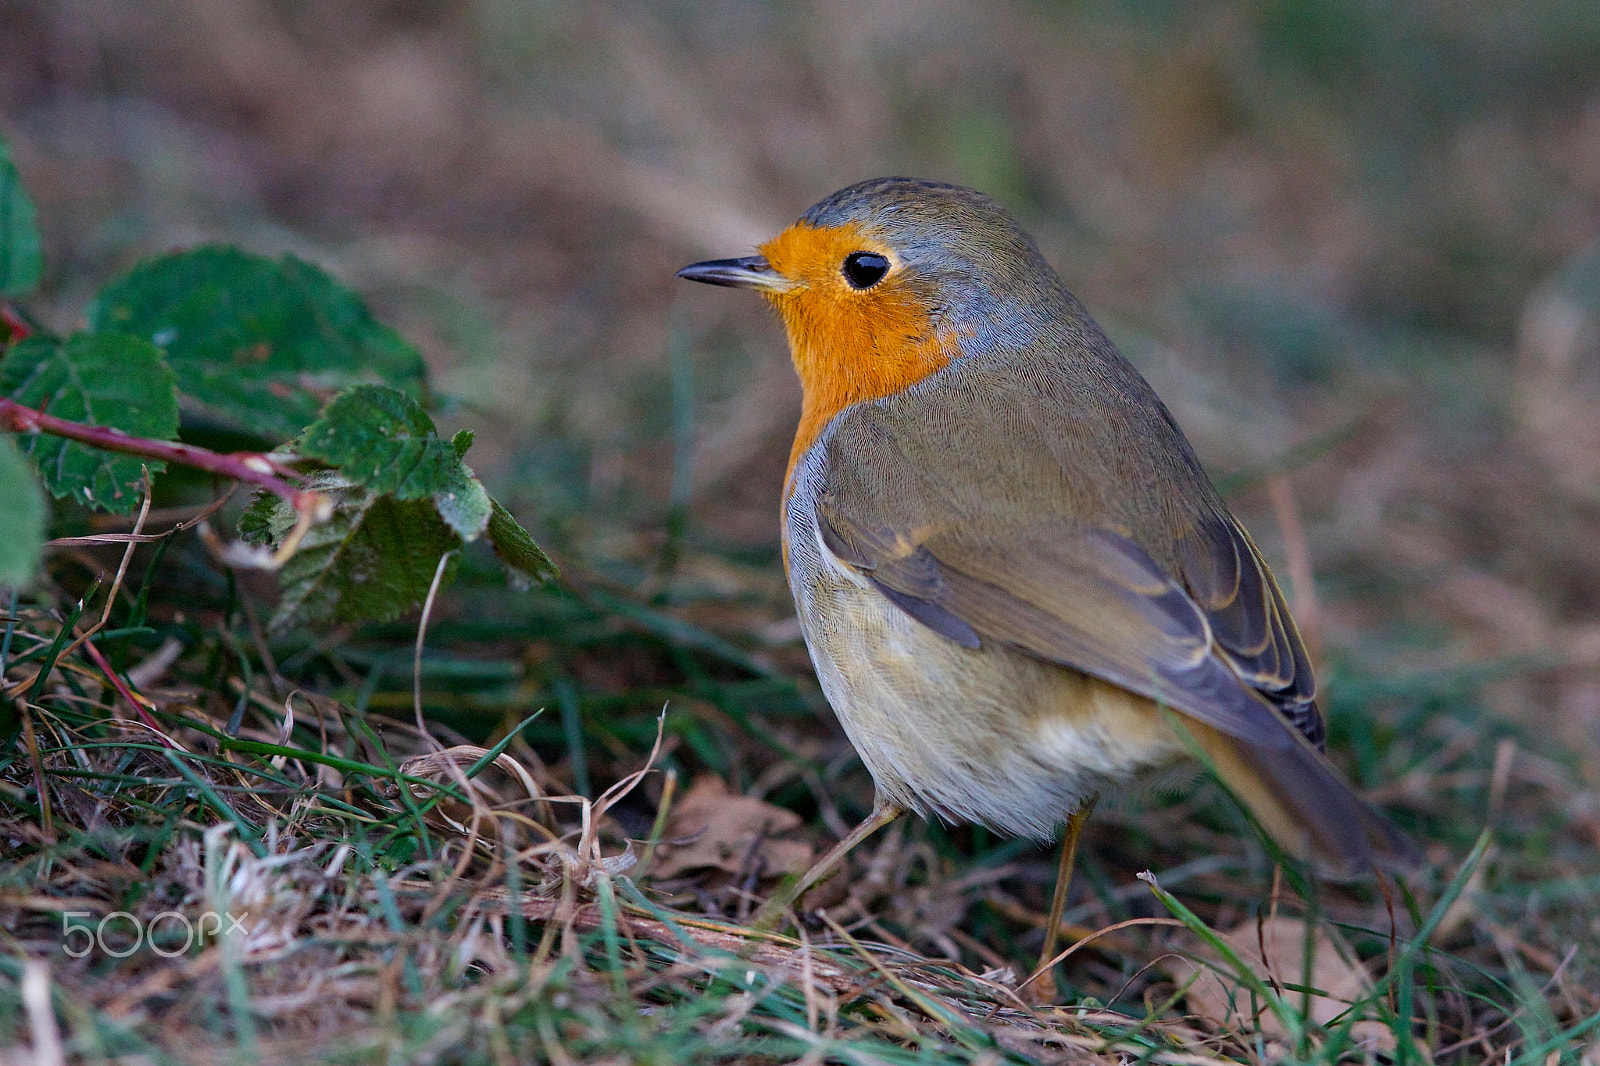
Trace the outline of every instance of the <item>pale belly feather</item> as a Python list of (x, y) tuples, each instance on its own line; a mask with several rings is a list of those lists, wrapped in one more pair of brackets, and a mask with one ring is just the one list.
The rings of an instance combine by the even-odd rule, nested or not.
[(955, 822), (977, 822), (1004, 833), (1047, 839), (1087, 797), (1125, 784), (1142, 771), (1174, 761), (1186, 748), (1152, 702), (1074, 671), (991, 642), (969, 650), (922, 625), (886, 599), (864, 578), (835, 559), (821, 542), (803, 492), (796, 491), (784, 523), (790, 580), (806, 641), (825, 694), (884, 797), (902, 807)]

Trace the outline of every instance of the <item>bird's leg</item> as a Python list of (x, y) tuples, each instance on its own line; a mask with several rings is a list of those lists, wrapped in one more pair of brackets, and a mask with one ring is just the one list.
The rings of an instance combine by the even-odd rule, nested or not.
[(1053, 964), (1060, 933), (1065, 906), (1073, 876), (1079, 841), (1083, 827), (1096, 805), (1099, 795), (1090, 795), (1066, 820), (1063, 831), (1059, 863), (1039, 966), (1035, 978)]
[(771, 928), (803, 893), (830, 873), (852, 849), (872, 834), (900, 817), (904, 813), (904, 809), (880, 797), (876, 801), (872, 813), (811, 866), (797, 879), (782, 889), (766, 903), (756, 917), (754, 923), (756, 928)]

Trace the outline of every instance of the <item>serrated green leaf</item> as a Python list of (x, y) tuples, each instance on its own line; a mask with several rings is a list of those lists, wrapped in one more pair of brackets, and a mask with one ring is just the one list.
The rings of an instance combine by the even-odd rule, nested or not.
[(532, 537), (498, 501), (491, 501), (492, 513), (488, 523), (487, 534), (495, 553), (507, 567), (514, 585), (526, 589), (536, 583), (547, 584), (556, 580), (560, 571), (536, 543)]
[(446, 485), (433, 495), (433, 501), (440, 515), (449, 526), (466, 541), (473, 541), (484, 533), (491, 519), (493, 502), (477, 477), (470, 469), (458, 461), (456, 470), (449, 477)]
[[(297, 521), (298, 516), (292, 504), (277, 493), (262, 489), (256, 492), (237, 523), (241, 539), (250, 544), (276, 549)], [(347, 485), (334, 473), (324, 472), (312, 476), (305, 483), (306, 488), (337, 489)]]
[(417, 402), (397, 390), (383, 386), (366, 385), (347, 390), (328, 404), (319, 417), (293, 445), (298, 454), (334, 465), (349, 479), (378, 493), (390, 493), (405, 501), (429, 497), (460, 481), (461, 460), (452, 442), (439, 438), (432, 420)]
[(134, 333), (161, 347), (174, 370), (184, 405), (233, 428), (281, 442), (311, 423), (328, 397), (354, 384), (381, 383), (420, 390), (426, 370), (418, 352), (393, 330), (375, 320), (359, 296), (315, 266), (289, 255), (275, 260), (224, 246), (209, 246), (144, 261), (102, 289), (88, 311), (92, 327)]
[(42, 246), (33, 203), (24, 188), (11, 157), (7, 142), (0, 136), (0, 295), (20, 295), (32, 290), (39, 282), (43, 267)]
[(32, 465), (20, 455), (12, 436), (0, 436), (0, 499), (5, 503), (0, 509), (0, 587), (18, 588), (30, 585), (36, 572), (44, 541), (46, 518), (46, 503)]
[(468, 430), (460, 430), (450, 439), (458, 456), (463, 458), (475, 441), (475, 432)]
[[(387, 621), (421, 605), (431, 584), (441, 556), (460, 547), (463, 541), (442, 521), (431, 500), (404, 501), (371, 492), (330, 472), (308, 479), (306, 487), (326, 493), (335, 506), (331, 519), (313, 526), (278, 575), (282, 597), (268, 627), (279, 633), (304, 625), (326, 622)], [(251, 540), (276, 547), (295, 520), (289, 503), (275, 496), (259, 498), (250, 508)], [(452, 577), (456, 565), (452, 559), (444, 579)]]
[(390, 387), (367, 385), (351, 389), (331, 401), (319, 417), (293, 445), (298, 454), (334, 465), (344, 477), (373, 491), (410, 501), (430, 496), (444, 521), (466, 541), (476, 540), (487, 528), (491, 509), (489, 497), (474, 473), (460, 460), (472, 435), (459, 433), (449, 441), (439, 438), (432, 420), (415, 400)]
[(238, 520), (238, 530), (242, 540), (250, 544), (264, 546), (277, 546), (294, 522), (295, 514), (289, 503), (277, 494), (266, 490), (258, 490)]
[[(168, 440), (177, 438), (178, 412), (172, 373), (154, 347), (137, 337), (113, 333), (78, 333), (64, 340), (36, 336), (15, 344), (0, 365), (0, 391), (23, 404), (61, 418), (93, 426), (116, 428), (131, 436)], [(24, 453), (31, 455), (51, 493), (57, 497), (71, 496), (85, 504), (117, 513), (128, 512), (137, 502), (142, 466), (156, 473), (165, 465), (159, 461), (114, 453), (44, 433), (20, 435), (17, 442)]]

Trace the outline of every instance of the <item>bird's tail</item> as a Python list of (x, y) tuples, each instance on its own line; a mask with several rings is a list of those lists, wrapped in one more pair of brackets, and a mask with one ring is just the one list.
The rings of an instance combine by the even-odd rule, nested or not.
[(1319, 875), (1338, 880), (1350, 880), (1365, 875), (1375, 867), (1394, 872), (1414, 871), (1424, 860), (1416, 845), (1356, 791), (1324, 755), (1297, 734), (1289, 747), (1265, 748), (1188, 720), (1183, 723), (1214, 766), (1219, 778), (1248, 808), (1265, 829), (1288, 852), (1309, 862)]

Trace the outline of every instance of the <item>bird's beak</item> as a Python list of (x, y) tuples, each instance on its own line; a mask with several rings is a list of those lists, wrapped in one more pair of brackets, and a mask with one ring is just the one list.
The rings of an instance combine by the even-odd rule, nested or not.
[(687, 266), (678, 271), (676, 277), (719, 286), (753, 289), (765, 292), (783, 292), (791, 287), (790, 281), (777, 271), (763, 255), (739, 258), (705, 261)]

